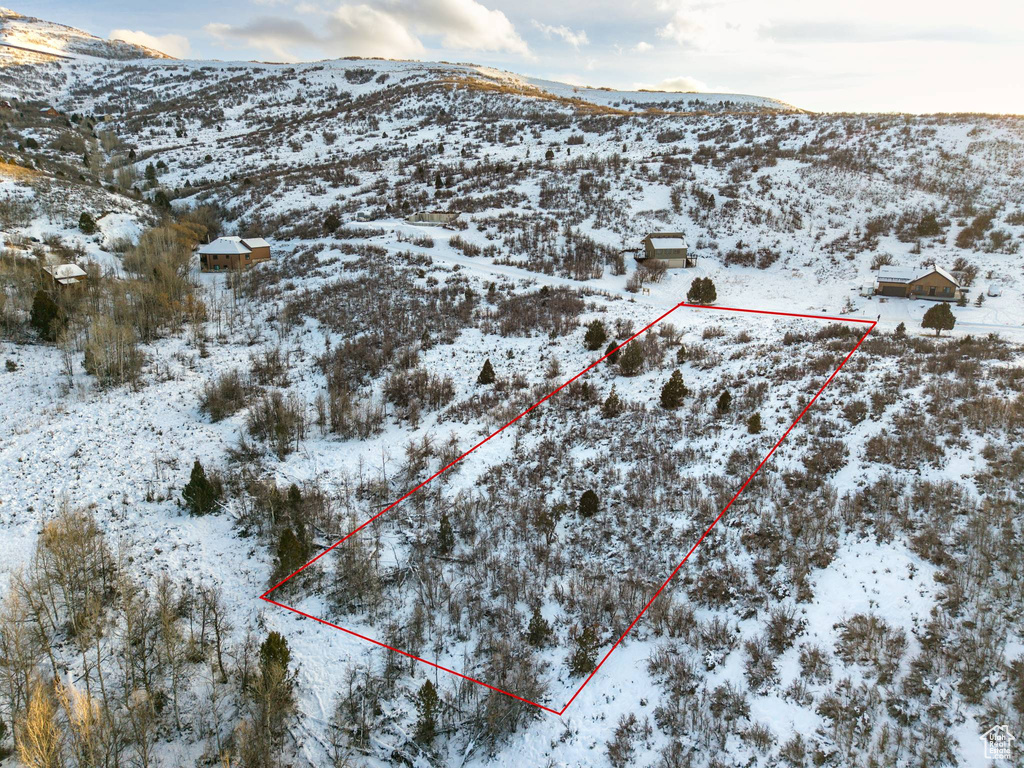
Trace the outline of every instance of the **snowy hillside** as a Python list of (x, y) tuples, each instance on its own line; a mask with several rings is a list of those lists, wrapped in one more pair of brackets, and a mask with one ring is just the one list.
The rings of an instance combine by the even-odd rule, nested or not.
[(82, 57), (123, 60), (146, 58), (171, 58), (165, 54), (140, 45), (118, 40), (106, 40), (70, 27), (23, 15), (5, 8), (0, 8), (0, 66), (10, 66), (15, 64), (51, 61), (55, 58), (75, 58)]
[[(4, 40), (73, 59), (9, 53), (0, 81), (12, 108), (0, 111), (0, 392), (0, 765), (32, 763), (30, 732), (60, 739), (66, 765), (418, 766), (987, 766), (979, 736), (995, 725), (1024, 735), (1024, 300), (1024, 118), (977, 115), (813, 115), (762, 97), (591, 90), (469, 65), (371, 59), (282, 64), (168, 60), (4, 11)], [(871, 289), (880, 266), (944, 267), (964, 288), (962, 302), (876, 297)], [(267, 238), (273, 260), (242, 273), (201, 273), (194, 247), (223, 234)], [(665, 271), (635, 260), (647, 233), (682, 232), (697, 266)], [(79, 264), (88, 277), (68, 290), (49, 278), (56, 264)], [(447, 227), (417, 226), (406, 217), (426, 210), (460, 213)], [(937, 337), (929, 311), (941, 305), (956, 319)]]

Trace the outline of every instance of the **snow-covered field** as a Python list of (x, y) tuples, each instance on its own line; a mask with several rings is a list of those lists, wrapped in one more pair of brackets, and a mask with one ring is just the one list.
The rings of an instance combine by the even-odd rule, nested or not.
[[(63, 507), (89, 511), (137, 591), (155, 593), (164, 575), (180, 586), (220, 589), (229, 619), (229, 682), (216, 682), (207, 644), (185, 664), (185, 716), (158, 710), (150, 765), (261, 763), (245, 753), (246, 723), (258, 722), (259, 698), (243, 680), (262, 639), (277, 631), (288, 641), (297, 707), (266, 747), (280, 764), (461, 766), (986, 765), (978, 736), (996, 723), (1024, 735), (1024, 646), (1021, 554), (1024, 327), (1024, 125), (1018, 117), (809, 115), (762, 97), (610, 92), (539, 81), (466, 65), (351, 60), (289, 65), (136, 59), (59, 26), (5, 16), (5, 37), (76, 56), (60, 63), (8, 56), (0, 77), (18, 103), (0, 143), (5, 335), (0, 342), (0, 594), (14, 595), (19, 571), (38, 563), (42, 529)], [(877, 321), (876, 328), (672, 582), (559, 718), (258, 600), (280, 578), (286, 531), (318, 553), (620, 342), (684, 300), (696, 277), (714, 281), (717, 306)], [(586, 678), (571, 666), (585, 628), (594, 628), (599, 660), (858, 340), (825, 321), (682, 307), (652, 331), (636, 376), (604, 363), (357, 535), (365, 550), (346, 560), (346, 543), (309, 568), (280, 601), (559, 710)], [(239, 282), (191, 268), (189, 304), (206, 308), (139, 345), (146, 358), (137, 384), (102, 388), (82, 363), (92, 324), (74, 339), (45, 343), (26, 324), (36, 288), (31, 265), (46, 258), (96, 265), (84, 316), (138, 275), (125, 267), (126, 251), (160, 220), (160, 191), (178, 214), (209, 205), (225, 233), (268, 238), (274, 258)], [(920, 324), (933, 303), (862, 295), (880, 263), (938, 264), (971, 285), (953, 330), (938, 340)], [(698, 266), (650, 277), (631, 254), (648, 231), (683, 232)], [(190, 516), (181, 493), (197, 460), (225, 486), (215, 514)], [(89, 685), (90, 671), (65, 627), (39, 673)], [(255, 422), (274, 392), (302, 415), (303, 429), (280, 444)], [(202, 406), (207, 389), (236, 369), (247, 384), (241, 406), (216, 422)], [(437, 736), (424, 743), (418, 695), (427, 679), (438, 686)], [(113, 662), (129, 633), (112, 599), (107, 632), (95, 643)], [(463, 212), (454, 228), (413, 226), (405, 215), (431, 209)], [(661, 407), (661, 389), (676, 368), (690, 390), (678, 411)], [(366, 433), (335, 422), (334, 408), (368, 414)], [(576, 512), (583, 490), (597, 490), (601, 511), (590, 519)], [(147, 701), (167, 697), (169, 662), (146, 688)], [(291, 485), (316, 510), (303, 519), (286, 499)], [(550, 625), (547, 639), (527, 642), (534, 610)], [(588, 351), (583, 333), (599, 319), (608, 338)], [(0, 720), (19, 718), (14, 694), (0, 701)], [(665, 101), (691, 116), (640, 113)], [(36, 102), (54, 103), (67, 117), (40, 117)], [(452, 519), (453, 543), (441, 546), (441, 516)], [(496, 384), (477, 383), (485, 360), (494, 365)], [(371, 562), (367, 584), (346, 581)], [(613, 385), (624, 411), (606, 411)], [(407, 398), (417, 374), (434, 379)]]

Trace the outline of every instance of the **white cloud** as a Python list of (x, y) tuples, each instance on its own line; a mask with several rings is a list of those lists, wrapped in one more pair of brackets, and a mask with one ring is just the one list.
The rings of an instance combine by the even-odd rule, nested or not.
[(632, 52), (637, 53), (645, 53), (652, 50), (653, 46), (651, 44), (644, 41), (640, 41), (632, 48)]
[(191, 53), (191, 47), (188, 39), (182, 35), (170, 34), (159, 36), (155, 36), (140, 30), (117, 29), (110, 31), (109, 40), (119, 40), (147, 47), (167, 54), (176, 58), (188, 58)]
[(208, 24), (204, 29), (222, 41), (232, 41), (272, 52), (278, 58), (292, 60), (296, 58), (294, 51), (300, 47), (314, 48), (330, 56), (377, 56), (391, 58), (410, 58), (425, 54), (426, 47), (420, 36), (438, 36), (444, 48), (477, 51), (500, 51), (530, 56), (529, 48), (502, 11), (488, 9), (476, 0), (370, 0), (364, 3), (341, 3), (328, 8), (305, 0), (301, 0), (292, 9), (296, 15), (289, 17), (264, 17), (236, 26), (219, 23)]
[(586, 31), (582, 30), (575, 32), (568, 27), (563, 25), (559, 26), (554, 26), (541, 23), (534, 19), (532, 22), (535, 28), (544, 33), (546, 37), (550, 39), (553, 36), (561, 37), (566, 43), (577, 49), (582, 45), (590, 44)]
[(702, 81), (690, 76), (680, 76), (665, 79), (656, 84), (650, 84), (638, 83), (634, 84), (634, 89), (639, 90), (646, 90), (676, 92), (704, 92), (708, 91), (708, 86)]
[(329, 16), (328, 25), (330, 39), (323, 44), (331, 51), (340, 55), (371, 56), (380, 56), (394, 58), (409, 58), (424, 52), (424, 46), (397, 17), (363, 4), (359, 5), (341, 5)]
[(502, 11), (489, 9), (475, 0), (405, 0), (393, 10), (396, 17), (401, 18), (422, 34), (442, 35), (442, 44), (448, 48), (489, 51), (501, 51), (530, 56), (528, 46)]

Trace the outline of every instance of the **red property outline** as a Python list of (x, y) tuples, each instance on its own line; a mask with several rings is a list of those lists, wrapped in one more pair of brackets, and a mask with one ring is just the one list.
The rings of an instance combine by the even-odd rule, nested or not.
[[(260, 599), (279, 607), (402, 655), (559, 716), (565, 712), (661, 593), (757, 474), (876, 326), (878, 321), (730, 307), (705, 306), (681, 302), (673, 307), (524, 411), (363, 523), (262, 594)], [(733, 496), (673, 570), (635, 618), (606, 653), (564, 706), (560, 710), (532, 701), (431, 661), (412, 654), (271, 599), (269, 595), (285, 583), (439, 476), (477, 449), (601, 363), (608, 357), (648, 330), (681, 307), (715, 311), (745, 313), (862, 324), (869, 326), (854, 346), (822, 385)]]

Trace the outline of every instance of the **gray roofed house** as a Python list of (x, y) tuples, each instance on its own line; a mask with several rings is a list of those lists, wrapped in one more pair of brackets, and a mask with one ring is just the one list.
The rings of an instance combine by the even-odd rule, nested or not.
[(925, 298), (954, 301), (962, 297), (962, 290), (959, 282), (950, 272), (936, 265), (921, 268), (887, 265), (879, 268), (874, 293), (884, 296), (915, 298)]

